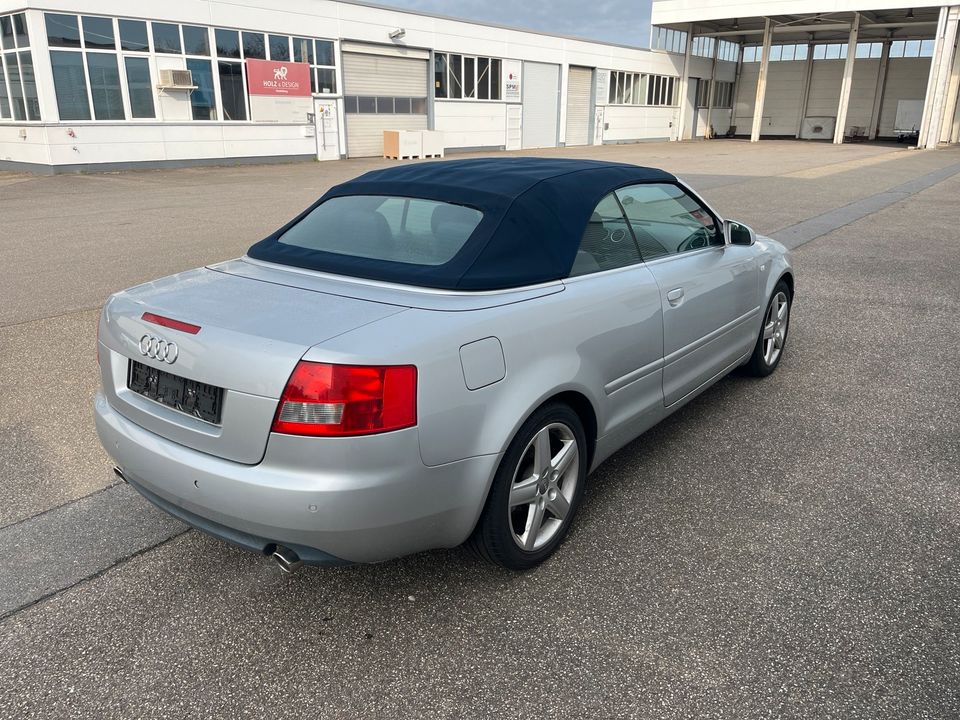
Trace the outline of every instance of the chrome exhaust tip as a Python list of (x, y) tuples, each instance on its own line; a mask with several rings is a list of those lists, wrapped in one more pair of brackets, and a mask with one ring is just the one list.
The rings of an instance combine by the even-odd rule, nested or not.
[(114, 474), (122, 481), (126, 484), (128, 482), (123, 471), (120, 467), (116, 466), (113, 469)]
[(291, 574), (296, 572), (303, 566), (303, 562), (294, 550), (281, 545), (276, 545), (271, 554), (272, 557), (279, 567), (284, 573)]

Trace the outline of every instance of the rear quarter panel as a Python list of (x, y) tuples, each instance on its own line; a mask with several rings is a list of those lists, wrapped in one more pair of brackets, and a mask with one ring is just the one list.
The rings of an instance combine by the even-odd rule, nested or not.
[[(317, 361), (397, 364), (412, 363), (418, 367), (418, 420), (422, 460), (428, 467), (481, 455), (502, 453), (527, 417), (548, 398), (560, 392), (573, 391), (582, 394), (594, 408), (599, 436), (648, 412), (653, 417), (662, 405), (658, 369), (608, 395), (604, 387), (643, 367), (653, 365), (663, 356), (659, 293), (646, 267), (635, 267), (581, 279), (548, 296), (504, 306), (459, 312), (412, 309), (325, 342), (311, 349), (304, 359)], [(502, 345), (506, 368), (505, 379), (474, 391), (467, 388), (460, 359), (460, 348), (468, 343), (495, 336)]]

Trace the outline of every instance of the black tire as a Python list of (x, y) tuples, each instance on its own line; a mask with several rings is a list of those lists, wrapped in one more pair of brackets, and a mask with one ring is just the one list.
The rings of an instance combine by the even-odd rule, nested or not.
[[(774, 372), (782, 359), (786, 344), (792, 311), (792, 297), (789, 287), (785, 281), (781, 280), (774, 288), (763, 314), (763, 319), (755, 347), (750, 359), (744, 367), (746, 373), (755, 377), (766, 377)], [(782, 343), (776, 356), (769, 363), (766, 354), (766, 346), (764, 334), (774, 301), (780, 296), (786, 297), (787, 314), (782, 329)]]
[[(491, 487), (484, 510), (467, 545), (482, 558), (512, 570), (521, 571), (535, 567), (548, 558), (563, 541), (572, 523), (584, 493), (587, 473), (587, 441), (581, 420), (571, 408), (561, 403), (551, 403), (540, 408), (521, 426), (500, 463)], [(510, 498), (516, 476), (522, 475), (530, 456), (533, 439), (544, 429), (549, 427), (548, 438), (553, 432), (559, 435), (564, 432), (559, 426), (567, 428), (576, 442), (576, 469), (569, 468), (567, 478), (577, 480), (570, 492), (569, 509), (549, 539), (542, 546), (529, 550), (519, 547), (519, 539), (515, 539), (515, 527), (523, 522), (518, 515), (529, 510), (525, 504), (510, 510)], [(549, 515), (549, 508), (543, 516), (546, 522), (556, 522), (556, 517)], [(560, 439), (553, 437), (554, 447), (560, 447)], [(537, 495), (542, 500), (549, 497)]]

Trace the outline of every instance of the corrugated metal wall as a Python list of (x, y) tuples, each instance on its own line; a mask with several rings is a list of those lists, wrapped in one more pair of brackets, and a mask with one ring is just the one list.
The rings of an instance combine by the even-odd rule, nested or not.
[(880, 115), (879, 136), (884, 137), (893, 136), (898, 104), (899, 100), (925, 100), (926, 91), (931, 62), (931, 58), (892, 58), (889, 63), (886, 84)]
[[(428, 64), (426, 60), (357, 53), (343, 52), (344, 96), (426, 97)], [(355, 114), (347, 112), (346, 119), (347, 154), (351, 157), (382, 156), (384, 130), (418, 130), (427, 129), (427, 114)]]
[(523, 148), (556, 147), (558, 138), (560, 83), (560, 66), (552, 64), (524, 62), (522, 74), (522, 99), (523, 111), (522, 142)]
[[(806, 61), (771, 62), (763, 114), (764, 120), (761, 130), (762, 135), (795, 135), (806, 69)], [(892, 58), (889, 62), (887, 79), (880, 116), (880, 136), (892, 136), (897, 104), (900, 99), (924, 100), (930, 63), (930, 58)], [(836, 117), (838, 108), (844, 60), (814, 60), (809, 97), (805, 117)], [(869, 127), (880, 64), (878, 58), (855, 60), (846, 131), (855, 126)], [(735, 123), (738, 127), (738, 134), (749, 134), (755, 101), (759, 63), (746, 63), (743, 67), (735, 112)]]
[(568, 77), (568, 85), (565, 145), (570, 146), (587, 145), (590, 140), (589, 136), (593, 120), (591, 110), (593, 68), (570, 66)]

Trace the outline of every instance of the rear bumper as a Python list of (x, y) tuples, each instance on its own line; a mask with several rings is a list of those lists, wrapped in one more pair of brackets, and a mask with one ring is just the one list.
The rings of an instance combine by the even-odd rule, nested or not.
[(469, 536), (479, 515), (499, 459), (495, 454), (427, 468), (420, 458), (417, 428), (358, 438), (303, 438), (272, 434), (263, 461), (255, 466), (240, 464), (199, 452), (165, 439), (122, 417), (99, 392), (95, 404), (95, 423), (102, 443), (131, 484), (153, 503), (199, 529), (238, 545), (262, 552), (273, 543), (286, 545), (297, 551), (305, 562), (316, 564), (380, 561), (428, 549), (457, 546)]

